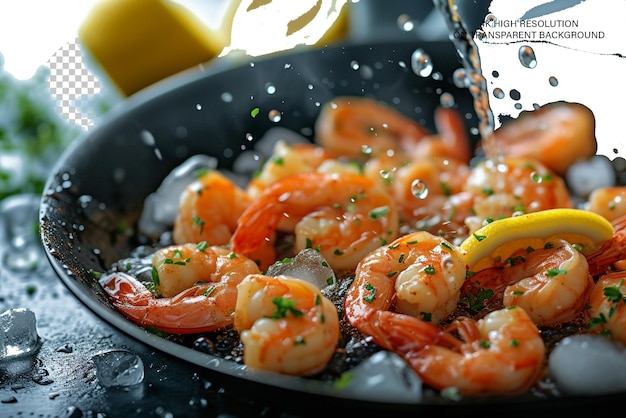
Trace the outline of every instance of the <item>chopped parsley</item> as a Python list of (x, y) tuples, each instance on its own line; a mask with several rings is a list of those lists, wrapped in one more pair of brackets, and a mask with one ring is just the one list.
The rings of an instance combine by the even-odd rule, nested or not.
[(274, 319), (286, 318), (288, 314), (290, 314), (295, 317), (301, 317), (304, 315), (303, 311), (295, 308), (296, 302), (295, 300), (281, 297), (276, 297), (272, 299), (272, 303), (278, 308), (273, 312), (272, 317)]

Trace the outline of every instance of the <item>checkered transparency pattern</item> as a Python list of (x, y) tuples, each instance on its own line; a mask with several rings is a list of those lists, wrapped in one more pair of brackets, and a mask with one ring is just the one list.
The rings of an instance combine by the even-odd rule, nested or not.
[(93, 125), (94, 115), (90, 115), (88, 111), (81, 110), (78, 105), (78, 101), (86, 96), (91, 96), (100, 93), (100, 83), (95, 75), (91, 73), (84, 63), (78, 40), (66, 44), (55, 52), (48, 62), (50, 71), (48, 84), (51, 95), (57, 101), (61, 114), (68, 120), (86, 129)]

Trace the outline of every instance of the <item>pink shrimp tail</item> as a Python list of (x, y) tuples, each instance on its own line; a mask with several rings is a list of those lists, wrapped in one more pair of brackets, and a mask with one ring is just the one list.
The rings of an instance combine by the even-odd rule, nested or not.
[(434, 117), (436, 126), (443, 140), (451, 151), (453, 150), (454, 156), (460, 161), (468, 163), (471, 156), (470, 141), (467, 135), (464, 120), (456, 109), (444, 107), (438, 107), (435, 111)]
[(461, 342), (449, 333), (432, 324), (411, 316), (387, 311), (378, 311), (374, 317), (375, 326), (379, 331), (378, 335), (385, 335), (385, 341), (375, 340), (378, 344), (406, 358), (427, 347), (433, 345), (438, 345), (451, 348), (459, 346)]
[(590, 254), (586, 257), (589, 265), (589, 273), (594, 277), (595, 277), (606, 272), (609, 267), (615, 262), (626, 259), (626, 215), (614, 219), (612, 222), (615, 231), (612, 239), (603, 245), (597, 250)]
[[(124, 273), (115, 273), (100, 278), (100, 284), (113, 302), (116, 308), (134, 323), (144, 327), (154, 327), (164, 332), (175, 334), (188, 334), (212, 331), (232, 324), (234, 308), (236, 299), (236, 292), (221, 283), (208, 283), (191, 287), (171, 298), (156, 298), (143, 284), (133, 277)], [(211, 298), (205, 293), (211, 288)]]
[(153, 296), (147, 288), (136, 279), (128, 274), (120, 273), (113, 273), (101, 277), (99, 282), (102, 287), (116, 306), (126, 305), (141, 306), (148, 306)]
[(238, 219), (237, 226), (231, 238), (231, 248), (233, 252), (240, 254), (249, 254), (258, 249), (265, 239), (271, 236), (279, 224), (282, 213), (277, 207), (280, 203), (269, 203), (262, 200), (258, 200), (247, 208)]

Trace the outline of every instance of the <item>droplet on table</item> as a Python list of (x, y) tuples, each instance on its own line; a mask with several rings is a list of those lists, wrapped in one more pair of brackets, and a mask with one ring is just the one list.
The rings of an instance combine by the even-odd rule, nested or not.
[(112, 350), (106, 352), (100, 353), (92, 357), (96, 368), (96, 376), (100, 384), (105, 387), (126, 387), (133, 386), (142, 382), (144, 378), (144, 366), (141, 358), (137, 355), (126, 350)]

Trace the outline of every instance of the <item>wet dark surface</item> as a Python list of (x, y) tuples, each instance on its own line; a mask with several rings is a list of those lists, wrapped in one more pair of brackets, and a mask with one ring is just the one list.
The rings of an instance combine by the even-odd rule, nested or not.
[[(207, 370), (154, 350), (114, 329), (96, 316), (76, 299), (60, 281), (36, 242), (38, 259), (29, 267), (16, 268), (12, 266), (22, 252), (3, 240), (0, 245), (0, 313), (9, 309), (26, 308), (34, 312), (41, 345), (36, 354), (7, 362), (0, 362), (0, 416), (4, 418), (21, 417), (222, 417), (281, 417), (298, 416), (281, 410), (246, 401), (244, 392), (235, 394), (223, 386), (219, 376), (213, 376)], [(98, 381), (93, 355), (115, 349), (123, 349), (137, 354), (143, 362), (145, 370), (144, 382), (125, 388), (107, 388)], [(35, 209), (32, 223), (37, 222)]]

